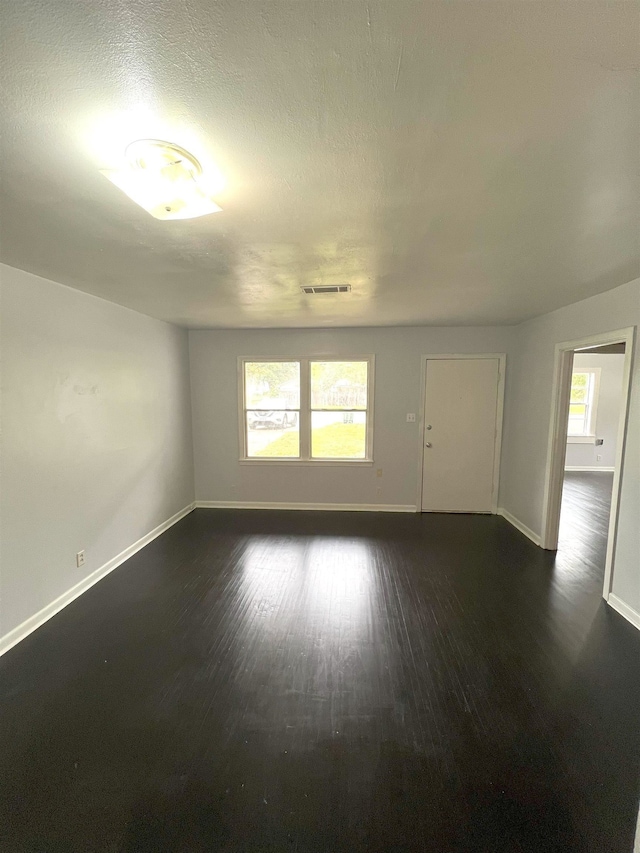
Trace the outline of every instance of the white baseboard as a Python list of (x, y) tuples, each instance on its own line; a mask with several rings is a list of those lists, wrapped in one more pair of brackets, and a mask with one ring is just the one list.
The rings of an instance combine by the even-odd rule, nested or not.
[(568, 472), (615, 472), (615, 467), (595, 466), (565, 466), (564, 470)]
[(535, 533), (507, 510), (503, 508), (499, 508), (497, 514), (501, 516), (536, 545), (541, 548), (541, 537)]
[(640, 613), (639, 613), (614, 594), (610, 592), (607, 602), (610, 606), (629, 621), (635, 627), (640, 630)]
[(61, 595), (48, 605), (0, 638), (0, 656), (6, 652), (95, 584), (193, 510), (196, 505), (192, 503), (161, 524), (127, 548)]
[(415, 513), (417, 510), (415, 505), (358, 504), (316, 503), (257, 502), (225, 501), (196, 501), (196, 508), (222, 508), (245, 509), (280, 510), (348, 511), (365, 512), (400, 512)]

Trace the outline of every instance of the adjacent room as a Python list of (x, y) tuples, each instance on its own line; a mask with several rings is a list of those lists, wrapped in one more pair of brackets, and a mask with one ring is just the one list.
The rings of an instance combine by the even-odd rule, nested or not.
[[(625, 342), (620, 342), (574, 350), (573, 357), (561, 508), (557, 566), (561, 567), (565, 561), (570, 570), (575, 570), (575, 553), (580, 552), (580, 572), (593, 573), (595, 581), (604, 584), (608, 540), (615, 535), (615, 520), (612, 516), (612, 496), (620, 488), (615, 473), (620, 467), (622, 448), (618, 446), (623, 439), (628, 406), (628, 380), (625, 376)], [(576, 574), (576, 584), (582, 583)]]
[(15, 853), (628, 853), (640, 850), (640, 388), (637, 328), (640, 318), (640, 6), (611, 0), (470, 3), (453, 0), (193, 0), (177, 2), (2, 0), (0, 118), (0, 850)]

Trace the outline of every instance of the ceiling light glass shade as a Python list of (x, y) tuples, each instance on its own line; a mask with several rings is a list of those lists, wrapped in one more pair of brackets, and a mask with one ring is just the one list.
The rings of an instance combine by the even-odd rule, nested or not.
[(119, 170), (100, 170), (103, 175), (155, 218), (163, 220), (193, 218), (221, 211), (211, 196), (222, 188), (205, 179), (199, 162), (193, 155), (178, 146), (158, 140), (139, 140), (126, 148), (126, 164)]

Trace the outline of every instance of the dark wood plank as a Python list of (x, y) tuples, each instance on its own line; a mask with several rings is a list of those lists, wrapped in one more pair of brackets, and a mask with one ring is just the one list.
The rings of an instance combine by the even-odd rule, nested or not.
[(602, 582), (604, 570), (613, 481), (613, 472), (565, 472), (564, 477), (561, 509), (559, 551), (567, 555), (567, 569), (574, 568), (584, 573), (588, 571), (595, 582)]
[(296, 851), (306, 853), (447, 851), (625, 853), (631, 850), (640, 779), (640, 634), (601, 601), (596, 572), (584, 571), (583, 557), (560, 550), (558, 558), (535, 547), (499, 517), (196, 510), (1, 659), (0, 848), (15, 853), (78, 851)]

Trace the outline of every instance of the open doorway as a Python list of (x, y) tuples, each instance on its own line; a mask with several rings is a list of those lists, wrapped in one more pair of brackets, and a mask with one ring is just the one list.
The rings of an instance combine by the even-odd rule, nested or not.
[(572, 557), (578, 556), (583, 573), (589, 573), (599, 585), (603, 585), (618, 436), (618, 429), (621, 413), (625, 355), (625, 342), (575, 349), (573, 359), (567, 427), (566, 450), (561, 504), (558, 549), (561, 558), (566, 554)]
[(608, 599), (612, 579), (618, 507), (628, 409), (633, 340), (633, 329), (629, 329), (578, 341), (559, 344), (556, 348), (553, 406), (545, 496), (546, 500), (542, 547), (572, 556), (572, 566), (576, 565), (575, 557), (585, 573), (603, 589), (603, 596)]

